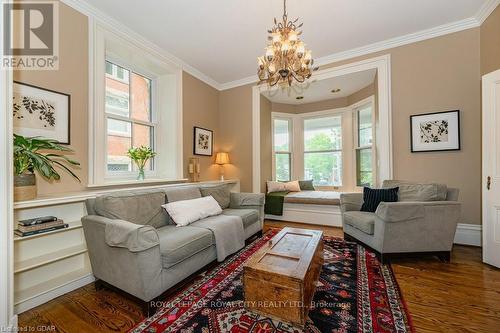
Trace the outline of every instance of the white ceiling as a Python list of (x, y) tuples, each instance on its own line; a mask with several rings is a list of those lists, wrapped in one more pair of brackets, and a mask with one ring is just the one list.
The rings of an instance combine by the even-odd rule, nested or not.
[[(374, 82), (376, 71), (376, 69), (374, 69), (318, 81), (313, 80), (308, 84), (302, 87), (288, 87), (269, 92), (266, 91), (262, 93), (266, 98), (273, 102), (278, 103), (290, 104), (297, 105), (344, 97), (348, 96), (366, 87)], [(334, 93), (331, 92), (332, 89), (341, 89), (340, 92)], [(297, 96), (302, 96), (305, 98), (298, 100), (296, 99)]]
[[(88, 3), (104, 14), (111, 17), (181, 60), (196, 72), (215, 85), (227, 86), (233, 81), (256, 75), (256, 57), (262, 54), (266, 43), (267, 31), (272, 25), (274, 17), (282, 17), (282, 0), (118, 0), (62, 0), (68, 3)], [(287, 5), (290, 18), (299, 17), (304, 24), (303, 39), (316, 59), (325, 57), (372, 44), (444, 25), (449, 25), (435, 30), (435, 35), (467, 28), (479, 24), (476, 16), (483, 16), (498, 4), (498, 0), (309, 0), (288, 0)]]

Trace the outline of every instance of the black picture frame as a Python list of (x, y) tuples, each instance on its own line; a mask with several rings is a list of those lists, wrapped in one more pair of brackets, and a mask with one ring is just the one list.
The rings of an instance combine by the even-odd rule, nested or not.
[[(71, 95), (66, 93), (42, 87), (35, 85), (13, 80), (13, 83), (46, 92), (53, 94), (59, 95), (67, 99), (67, 123), (65, 127), (67, 140), (63, 141), (57, 140), (59, 144), (66, 145), (71, 145)], [(48, 137), (46, 138), (53, 139)], [(36, 135), (31, 135), (34, 136)]]
[[(428, 113), (413, 115), (410, 116), (410, 147), (412, 153), (433, 152), (456, 151), (461, 150), (461, 141), (460, 110), (453, 110), (449, 111), (445, 111)], [(452, 140), (454, 141), (453, 147), (447, 148), (435, 148), (437, 149), (430, 148), (424, 149), (416, 147), (414, 127), (415, 123), (413, 122), (418, 121), (418, 118), (422, 118), (432, 116), (446, 115), (444, 114), (456, 115), (456, 124), (452, 127), (456, 130), (452, 133), (447, 134), (453, 136)], [(429, 145), (431, 145), (434, 143), (430, 142)]]
[[(202, 127), (194, 126), (193, 131), (193, 154), (199, 156), (213, 156), (213, 143), (214, 135), (212, 130), (208, 129)], [(199, 133), (204, 131), (209, 133), (209, 137), (208, 152), (203, 152), (201, 148), (197, 146), (198, 141), (197, 140), (198, 136), (202, 133)]]

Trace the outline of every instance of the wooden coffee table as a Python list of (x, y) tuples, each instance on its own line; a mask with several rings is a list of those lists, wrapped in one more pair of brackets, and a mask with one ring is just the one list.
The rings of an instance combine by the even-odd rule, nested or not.
[(323, 252), (322, 231), (301, 229), (287, 227), (283, 229), (249, 259), (244, 265), (244, 274), (243, 278), (245, 302), (245, 307), (249, 310), (281, 319), (300, 326), (304, 326), (323, 263)]

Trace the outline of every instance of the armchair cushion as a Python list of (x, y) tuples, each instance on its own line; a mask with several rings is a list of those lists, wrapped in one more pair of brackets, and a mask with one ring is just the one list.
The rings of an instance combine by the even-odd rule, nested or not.
[(372, 189), (364, 186), (363, 197), (363, 204), (360, 211), (369, 212), (375, 212), (378, 206), (382, 202), (394, 202), (398, 201), (398, 192), (399, 188), (379, 189)]
[(219, 204), (222, 209), (225, 209), (229, 207), (230, 203), (230, 190), (228, 186), (224, 185), (218, 185), (220, 186), (202, 187), (200, 189), (201, 195), (204, 197), (208, 196), (212, 196)]
[(153, 192), (139, 192), (119, 193), (101, 196), (95, 199), (95, 211), (97, 215), (112, 219), (118, 219), (141, 225), (148, 225), (159, 228), (168, 224), (168, 216), (161, 206), (165, 203), (165, 193), (162, 191), (157, 191)]
[(384, 188), (399, 187), (399, 201), (443, 201), (447, 199), (447, 185), (443, 184), (433, 183), (416, 183), (408, 181), (392, 180), (386, 180), (382, 183)]
[(354, 211), (348, 211), (343, 214), (343, 219), (344, 223), (361, 231), (367, 234), (372, 235), (374, 234), (374, 230), (375, 214), (370, 212)]
[(116, 220), (107, 219), (105, 227), (105, 240), (106, 244), (112, 247), (117, 247), (126, 248), (132, 252), (140, 252), (146, 250), (159, 244), (159, 238), (156, 230), (154, 227), (150, 226), (141, 225), (121, 220)]

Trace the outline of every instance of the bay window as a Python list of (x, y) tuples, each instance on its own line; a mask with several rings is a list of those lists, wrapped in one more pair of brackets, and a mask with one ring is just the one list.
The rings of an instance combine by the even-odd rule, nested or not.
[(290, 181), (291, 179), (292, 165), (291, 167), (292, 157), (291, 123), (291, 119), (285, 119), (277, 118), (273, 120), (273, 159), (275, 180), (282, 181)]
[(358, 187), (365, 186), (372, 187), (374, 183), (373, 174), (373, 121), (372, 103), (369, 103), (355, 110), (356, 114), (356, 149), (355, 147), (356, 155), (356, 184)]

